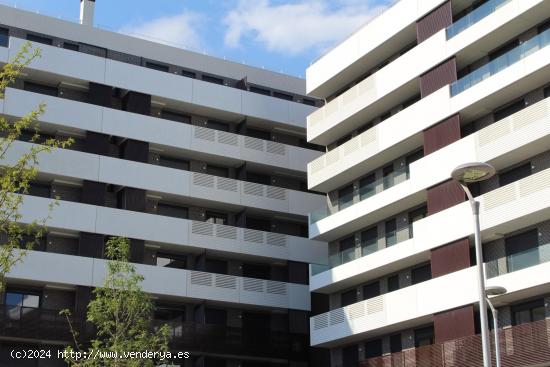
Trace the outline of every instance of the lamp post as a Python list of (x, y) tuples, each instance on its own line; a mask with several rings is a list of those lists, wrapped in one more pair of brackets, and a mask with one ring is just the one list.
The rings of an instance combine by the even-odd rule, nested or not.
[(501, 367), (500, 353), (500, 349), (498, 319), (498, 310), (494, 306), (488, 296), (493, 296), (502, 295), (508, 292), (504, 287), (496, 286), (490, 286), (486, 288), (487, 302), (491, 310), (493, 318), (494, 337), (495, 347), (495, 353), (496, 367)]
[(451, 177), (460, 184), (467, 196), (471, 206), (474, 222), (474, 231), (475, 247), (478, 276), (479, 300), (479, 306), (481, 329), (483, 360), (483, 367), (491, 367), (491, 354), (489, 337), (487, 310), (487, 298), (485, 292), (485, 276), (484, 272), (482, 247), (480, 235), (479, 210), (479, 202), (475, 200), (467, 186), (468, 183), (473, 183), (482, 181), (491, 178), (495, 173), (495, 168), (487, 163), (476, 162), (459, 165), (452, 171)]

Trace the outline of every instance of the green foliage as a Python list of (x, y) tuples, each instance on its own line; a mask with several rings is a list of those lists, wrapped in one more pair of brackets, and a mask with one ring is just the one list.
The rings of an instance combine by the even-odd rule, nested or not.
[[(38, 174), (39, 155), (59, 147), (64, 148), (73, 143), (72, 139), (63, 140), (53, 139), (47, 139), (39, 144), (40, 134), (37, 118), (45, 112), (45, 105), (41, 104), (22, 118), (13, 120), (0, 116), (0, 235), (2, 236), (0, 246), (0, 294), (5, 286), (5, 276), (11, 269), (15, 265), (22, 260), (27, 249), (32, 249), (34, 244), (43, 236), (47, 217), (24, 226), (19, 223), (21, 219), (20, 209), (24, 199), (20, 194), (28, 193), (30, 183)], [(0, 98), (4, 97), (5, 90), (21, 76), (23, 69), (31, 63), (35, 58), (40, 57), (40, 49), (34, 48), (27, 42), (13, 59), (0, 69)], [(13, 155), (8, 155), (13, 144), (26, 131), (33, 131), (32, 142), (36, 143), (14, 161)]]
[[(96, 329), (96, 337), (85, 351), (79, 346), (77, 333), (72, 326), (68, 311), (61, 311), (67, 316), (74, 338), (75, 346), (78, 352), (97, 356), (97, 352), (107, 353), (116, 352), (120, 356), (125, 352), (140, 352), (145, 351), (168, 352), (169, 328), (165, 325), (154, 331), (152, 320), (154, 305), (153, 298), (143, 291), (141, 285), (143, 278), (136, 270), (134, 265), (129, 262), (130, 247), (127, 238), (113, 237), (106, 243), (106, 255), (110, 259), (107, 263), (107, 272), (103, 286), (95, 289), (93, 300), (88, 304), (87, 319)], [(66, 361), (70, 366), (87, 367), (97, 366), (152, 367), (162, 364), (160, 360), (148, 359), (100, 358), (80, 359), (74, 358), (74, 347), (66, 347)]]

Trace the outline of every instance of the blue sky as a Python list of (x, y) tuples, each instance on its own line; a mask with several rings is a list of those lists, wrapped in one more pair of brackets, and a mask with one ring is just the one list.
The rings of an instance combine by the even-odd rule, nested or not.
[[(95, 26), (156, 40), (188, 49), (280, 72), (303, 77), (306, 69), (311, 62), (386, 8), (396, 0), (155, 0), (96, 0)], [(0, 0), (4, 4), (76, 21), (79, 15), (79, 0)]]

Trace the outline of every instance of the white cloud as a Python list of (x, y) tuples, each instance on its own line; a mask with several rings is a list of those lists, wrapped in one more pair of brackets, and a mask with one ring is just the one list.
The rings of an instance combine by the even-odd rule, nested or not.
[(185, 12), (171, 16), (162, 17), (140, 23), (133, 24), (122, 27), (119, 32), (133, 36), (169, 45), (191, 50), (200, 50), (201, 44), (201, 38), (197, 31), (203, 19), (201, 15), (194, 12), (186, 11)]
[[(319, 52), (339, 42), (369, 20), (387, 8), (388, 5), (371, 5), (374, 1), (362, 0), (300, 0), (289, 3), (275, 3), (271, 0), (239, 0), (237, 6), (228, 13), (224, 21), (227, 28), (225, 36), (225, 44), (230, 47), (239, 47), (243, 39), (248, 38), (263, 45), (270, 51), (295, 55), (311, 50)], [(394, 0), (385, 0), (386, 4)]]

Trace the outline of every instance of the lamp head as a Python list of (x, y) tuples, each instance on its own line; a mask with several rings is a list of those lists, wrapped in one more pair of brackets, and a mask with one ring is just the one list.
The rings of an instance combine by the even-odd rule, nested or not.
[(489, 179), (491, 177), (495, 174), (495, 168), (491, 165), (487, 163), (477, 162), (471, 162), (473, 163), (468, 163), (457, 166), (451, 173), (451, 177), (462, 184), (465, 184), (477, 182)]
[(505, 294), (507, 292), (506, 288), (499, 286), (489, 286), (485, 288), (486, 295), (489, 296), (496, 296)]

